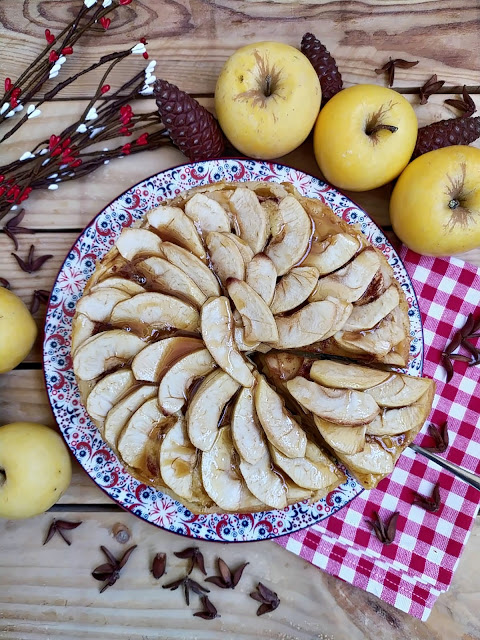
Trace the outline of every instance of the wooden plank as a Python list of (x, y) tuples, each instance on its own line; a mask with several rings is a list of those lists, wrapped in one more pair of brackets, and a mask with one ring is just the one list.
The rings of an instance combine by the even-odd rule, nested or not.
[[(26, 203), (27, 214), (24, 221), (26, 225), (34, 229), (69, 229), (82, 230), (92, 217), (125, 189), (154, 173), (187, 161), (177, 149), (162, 149), (155, 152), (148, 152), (114, 161), (83, 178), (61, 185), (57, 191), (52, 192), (47, 190), (34, 192)], [(2, 145), (2, 160), (6, 162), (17, 158), (36, 143), (54, 133), (58, 133), (83, 111), (84, 103), (80, 101), (50, 103), (44, 106), (42, 116), (23, 127), (11, 138), (11, 142)], [(370, 214), (375, 221), (381, 225), (389, 224), (388, 199), (392, 188), (391, 184), (372, 191), (347, 194)], [(416, 110), (420, 126), (456, 115), (455, 111), (444, 104), (445, 95), (433, 95), (427, 105), (419, 105), (418, 95), (407, 95)], [(320, 177), (320, 172), (315, 162), (310, 139), (295, 151), (281, 158), (281, 162)], [(155, 109), (153, 100), (144, 100), (135, 109), (139, 111), (149, 111)], [(213, 99), (201, 99), (202, 104), (213, 111)], [(480, 95), (473, 97), (480, 109)], [(471, 256), (465, 258), (475, 262), (476, 256), (474, 252)], [(480, 148), (480, 139), (472, 144)]]
[[(249, 561), (236, 591), (222, 590), (211, 584), (209, 596), (222, 616), (214, 621), (204, 621), (191, 615), (199, 608), (199, 598), (193, 594), (190, 609), (186, 608), (181, 591), (163, 590), (160, 586), (185, 575), (187, 561), (176, 558), (172, 553), (189, 546), (189, 541), (153, 527), (126, 513), (65, 513), (60, 517), (74, 521), (82, 521), (82, 526), (68, 533), (73, 545), (68, 548), (58, 536), (41, 546), (53, 514), (46, 514), (29, 521), (0, 521), (0, 638), (7, 640), (38, 640), (42, 639), (81, 640), (86, 637), (98, 640), (129, 640), (197, 638), (201, 640), (253, 640), (257, 638), (292, 640), (342, 640), (403, 640), (410, 637), (416, 640), (454, 639), (474, 640), (480, 633), (477, 605), (480, 594), (480, 578), (476, 561), (480, 547), (480, 522), (475, 528), (462, 558), (451, 591), (441, 595), (429, 621), (424, 623), (397, 610), (373, 596), (323, 573), (313, 566), (271, 542), (223, 545), (199, 542), (198, 547), (204, 555), (208, 575), (214, 574), (216, 558), (220, 555), (232, 568)], [(118, 582), (103, 594), (99, 594), (100, 584), (89, 575), (94, 567), (105, 561), (98, 547), (105, 544), (117, 557), (126, 550), (111, 537), (111, 527), (120, 521), (132, 530), (131, 544), (138, 544)], [(259, 618), (255, 616), (257, 605), (248, 595), (260, 580), (277, 592), (282, 602), (276, 611)], [(167, 576), (156, 582), (150, 572), (152, 558), (159, 550), (167, 553)], [(201, 574), (196, 570), (193, 578), (203, 583)]]
[[(359, 82), (383, 83), (383, 79), (375, 74), (374, 69), (380, 67), (391, 57), (421, 61), (416, 68), (397, 71), (395, 84), (399, 87), (419, 87), (434, 71), (450, 85), (478, 85), (480, 65), (478, 30), (480, 19), (476, 0), (408, 0), (398, 3), (375, 0), (340, 2), (333, 0), (303, 0), (299, 2), (248, 0), (180, 0), (170, 3), (134, 3), (114, 13), (106, 36), (101, 27), (80, 42), (62, 72), (59, 80), (96, 62), (101, 55), (131, 46), (143, 36), (148, 36), (148, 49), (151, 59), (158, 59), (157, 75), (177, 84), (188, 92), (213, 93), (218, 74), (225, 60), (240, 46), (260, 40), (276, 40), (299, 47), (302, 35), (307, 31), (313, 31), (334, 55), (347, 85)], [(68, 23), (74, 13), (71, 3), (33, 3), (3, 0), (0, 18), (0, 33), (5, 51), (9, 52), (0, 65), (0, 76), (16, 78), (45, 46), (44, 30), (48, 26), (55, 34)], [(70, 97), (90, 96), (96, 88), (101, 73), (91, 73), (61, 93)], [(140, 56), (132, 56), (116, 68), (109, 81), (112, 86), (137, 72), (144, 62)]]

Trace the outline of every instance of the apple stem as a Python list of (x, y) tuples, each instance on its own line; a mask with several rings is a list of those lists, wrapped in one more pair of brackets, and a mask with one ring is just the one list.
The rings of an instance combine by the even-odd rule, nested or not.
[(271, 96), (272, 90), (271, 91), (272, 76), (269, 74), (268, 74), (265, 79), (265, 84), (264, 95), (267, 97)]
[(395, 133), (398, 129), (398, 127), (391, 125), (382, 124), (378, 124), (373, 127), (366, 130), (367, 135), (373, 135), (377, 133), (378, 131), (383, 130), (387, 130), (391, 132), (391, 133)]
[(451, 199), (448, 204), (448, 207), (453, 210), (457, 208), (460, 204), (460, 202), (456, 199)]

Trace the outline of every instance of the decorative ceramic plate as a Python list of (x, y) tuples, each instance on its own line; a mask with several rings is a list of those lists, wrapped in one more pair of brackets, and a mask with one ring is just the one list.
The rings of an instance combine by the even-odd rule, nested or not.
[(231, 181), (261, 180), (292, 183), (303, 195), (323, 200), (340, 216), (348, 222), (358, 224), (371, 243), (383, 252), (393, 269), (396, 277), (403, 288), (408, 302), (411, 332), (411, 356), (408, 371), (411, 375), (421, 375), (423, 360), (423, 339), (421, 319), (413, 287), (404, 266), (390, 243), (368, 215), (344, 195), (329, 185), (300, 171), (276, 163), (239, 159), (222, 159), (176, 167), (153, 176), (127, 190), (96, 216), (80, 235), (63, 263), (53, 289), (46, 318), (43, 354), (47, 391), (54, 414), (66, 442), (83, 468), (99, 487), (121, 506), (143, 519), (161, 528), (193, 538), (227, 542), (255, 541), (285, 535), (323, 520), (347, 504), (364, 489), (353, 477), (315, 504), (299, 503), (280, 511), (274, 510), (250, 514), (217, 514), (195, 515), (168, 495), (141, 483), (126, 472), (117, 457), (102, 439), (98, 430), (90, 420), (82, 404), (72, 368), (70, 353), (71, 329), (76, 303), (81, 296), (87, 281), (94, 270), (96, 261), (104, 256), (116, 241), (123, 227), (128, 227), (161, 202), (195, 186), (224, 180)]

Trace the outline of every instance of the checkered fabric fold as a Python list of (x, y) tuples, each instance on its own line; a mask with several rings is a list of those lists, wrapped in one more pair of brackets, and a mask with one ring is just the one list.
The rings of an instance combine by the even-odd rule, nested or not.
[[(434, 463), (407, 449), (400, 458), (392, 474), (380, 482), (376, 489), (363, 492), (343, 509), (316, 525), (276, 540), (279, 544), (327, 572), (376, 595), (399, 609), (423, 620), (427, 619), (438, 596), (448, 589), (463, 549), (466, 544), (480, 504), (480, 493)], [(480, 380), (479, 367), (468, 367), (466, 363), (455, 361), (453, 379), (446, 385), (446, 373), (441, 365), (441, 353), (457, 329), (463, 326), (469, 313), (477, 315), (480, 304), (480, 270), (455, 258), (445, 259), (423, 257), (403, 247), (400, 254), (412, 280), (418, 299), (423, 322), (425, 346), (424, 375), (434, 378), (438, 386), (431, 417), (415, 440), (418, 445), (433, 446), (426, 426), (431, 422), (439, 426), (448, 418), (450, 444), (443, 457), (475, 473), (480, 474)], [(374, 510), (385, 520), (394, 511), (400, 511), (395, 542), (388, 546), (382, 545), (372, 533), (366, 520), (371, 519)], [(413, 504), (413, 491), (429, 496), (438, 481), (441, 489), (442, 507), (438, 513), (430, 513)]]

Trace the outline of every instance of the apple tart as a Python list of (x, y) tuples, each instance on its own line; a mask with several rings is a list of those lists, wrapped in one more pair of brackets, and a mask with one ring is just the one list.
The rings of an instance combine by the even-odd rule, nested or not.
[[(72, 363), (83, 403), (91, 419), (133, 476), (174, 496), (195, 513), (253, 511), (284, 507), (301, 500), (319, 500), (346, 479), (335, 461), (340, 460), (366, 486), (374, 486), (394, 465), (403, 448), (411, 441), (430, 412), (433, 390), (431, 381), (361, 366), (309, 358), (315, 354), (327, 354), (385, 365), (406, 366), (409, 349), (409, 326), (405, 296), (384, 256), (373, 248), (357, 228), (344, 222), (321, 202), (303, 197), (289, 183), (246, 182), (213, 184), (192, 189), (149, 211), (135, 227), (123, 229), (113, 249), (99, 262), (76, 308), (72, 331)], [(283, 363), (298, 364), (295, 375), (284, 376)]]

